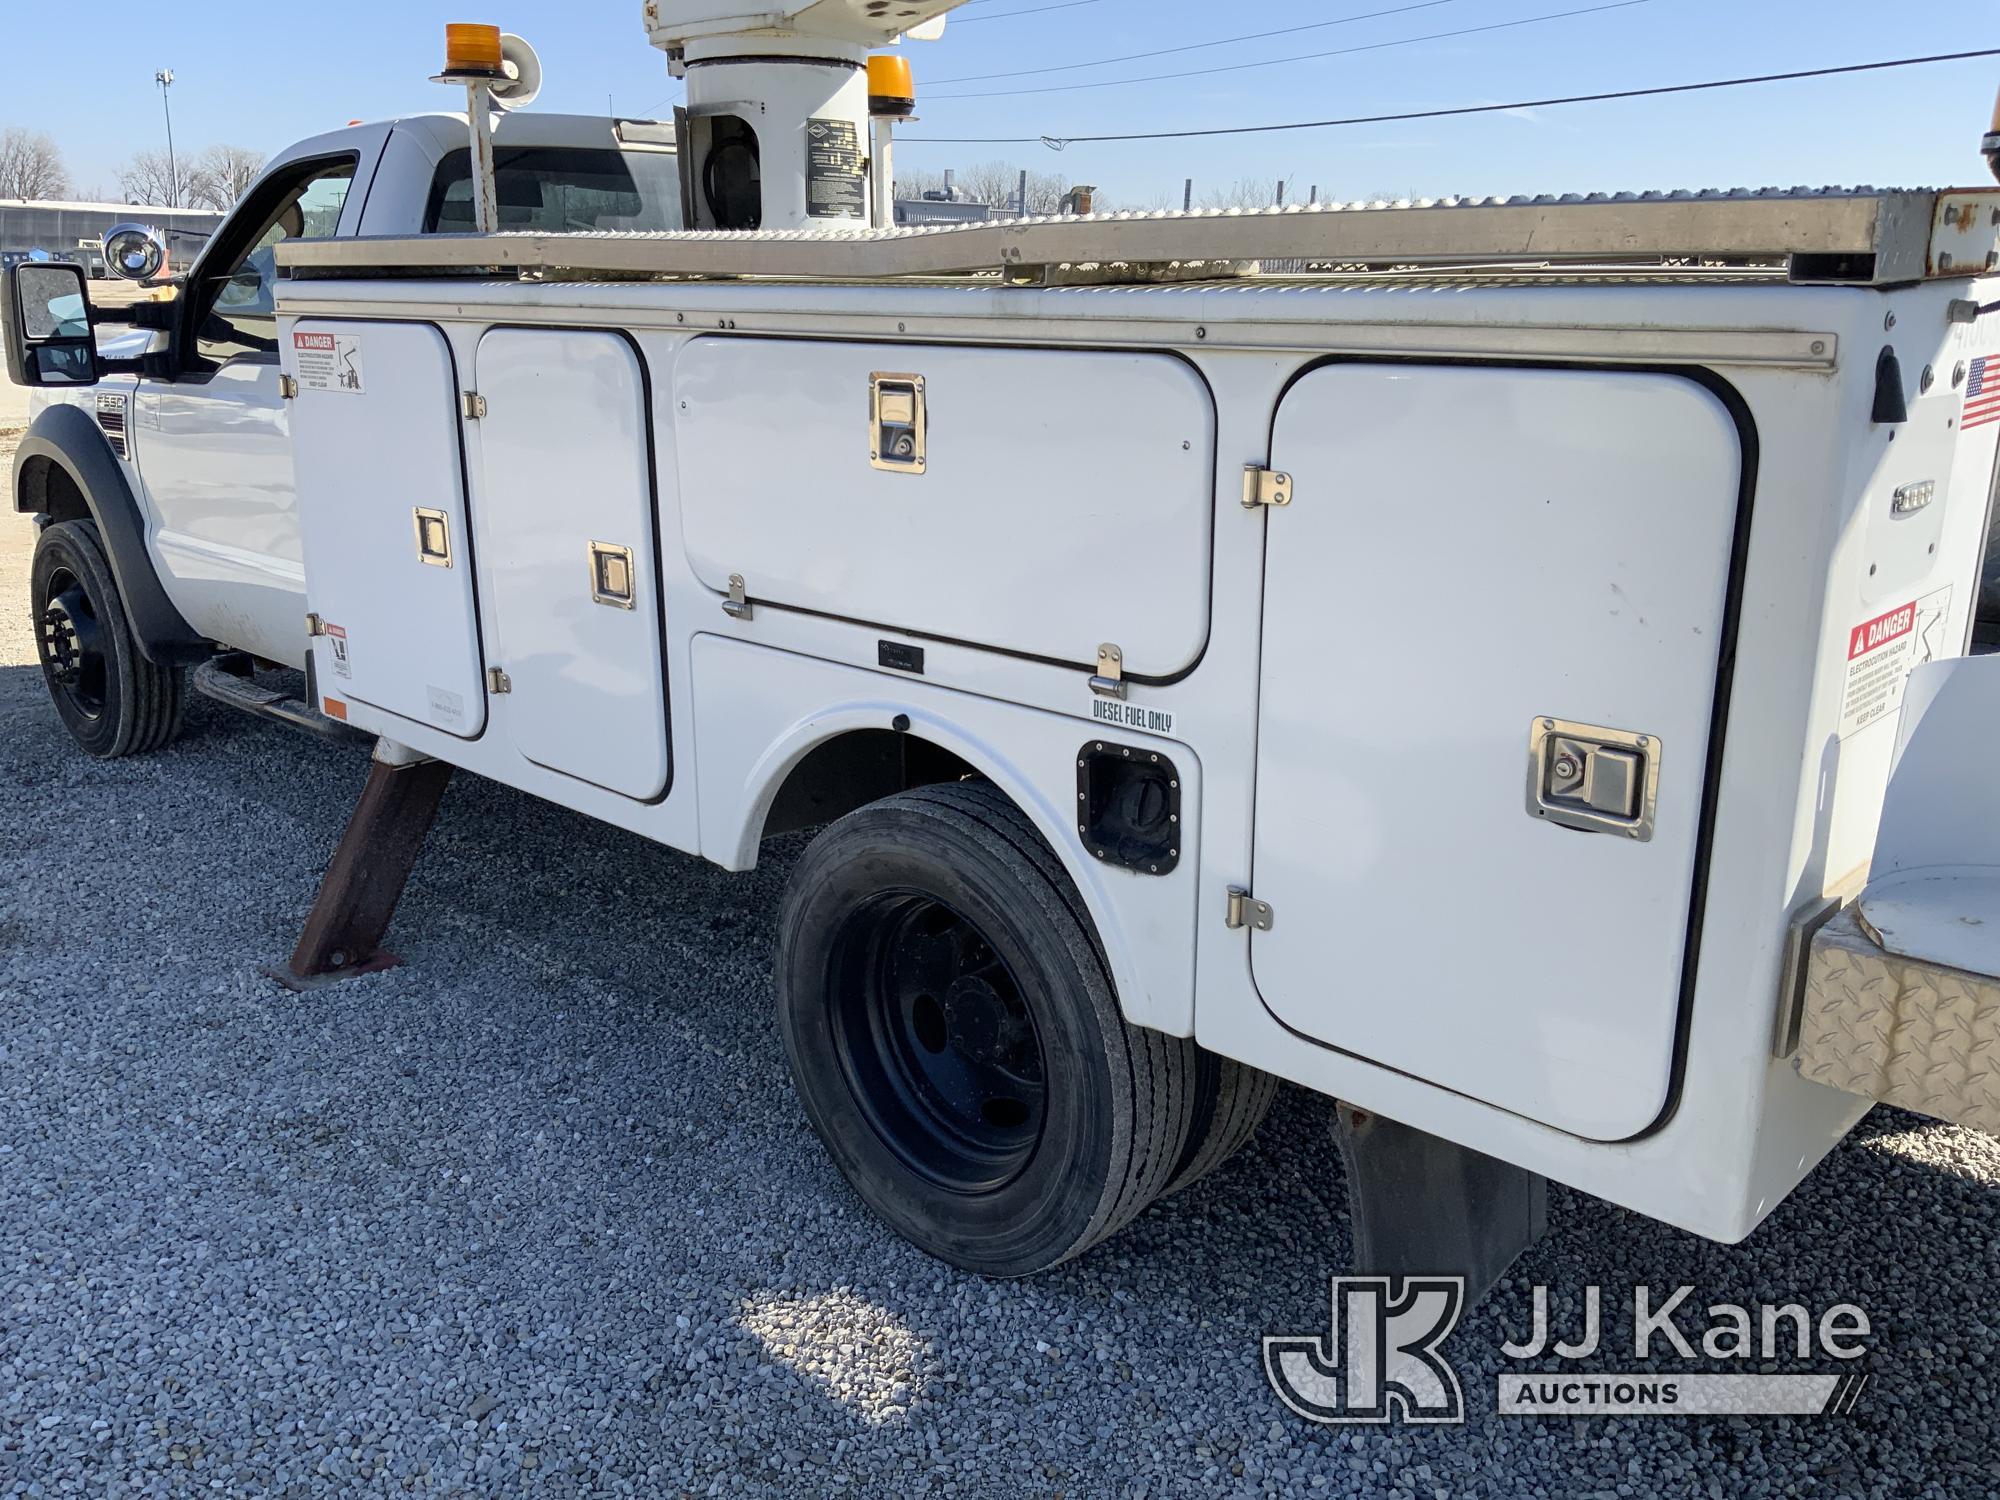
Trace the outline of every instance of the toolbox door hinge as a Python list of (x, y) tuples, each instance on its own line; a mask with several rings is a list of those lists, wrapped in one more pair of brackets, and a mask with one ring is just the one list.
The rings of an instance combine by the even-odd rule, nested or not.
[(510, 694), (512, 690), (511, 678), (502, 667), (489, 667), (486, 672), (486, 683), (488, 692), (493, 695)]
[(316, 612), (310, 612), (305, 615), (306, 632), (309, 638), (317, 638), (325, 635), (325, 624), (322, 616)]
[(461, 407), (463, 416), (468, 420), (477, 420), (487, 416), (487, 403), (485, 398), (475, 391), (464, 391), (461, 396)]
[(278, 378), (279, 396), (285, 400), (291, 400), (297, 397), (299, 389), (296, 376), (282, 371)]
[(1127, 695), (1127, 685), (1123, 677), (1123, 650), (1114, 643), (1103, 643), (1097, 649), (1097, 671), (1088, 681), (1092, 692), (1100, 696), (1124, 699)]
[(1226, 925), (1231, 930), (1247, 928), (1268, 932), (1274, 926), (1274, 910), (1270, 904), (1254, 899), (1247, 890), (1239, 887), (1230, 887), (1227, 894)]
[(752, 617), (752, 605), (747, 595), (747, 585), (742, 574), (730, 574), (728, 582), (728, 595), (721, 605), (724, 612), (735, 619), (746, 620)]
[(1289, 473), (1273, 470), (1262, 465), (1253, 464), (1245, 466), (1242, 501), (1244, 509), (1255, 510), (1261, 507), (1284, 507), (1291, 503), (1293, 492), (1293, 478)]

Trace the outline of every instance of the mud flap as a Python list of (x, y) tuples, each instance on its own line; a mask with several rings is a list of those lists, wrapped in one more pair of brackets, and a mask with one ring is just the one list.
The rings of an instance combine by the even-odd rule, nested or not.
[(1546, 1179), (1524, 1169), (1344, 1103), (1337, 1104), (1333, 1132), (1347, 1172), (1355, 1273), (1364, 1275), (1464, 1277), (1466, 1308), (1472, 1306), (1497, 1282), (1514, 1260), (1546, 1232)]

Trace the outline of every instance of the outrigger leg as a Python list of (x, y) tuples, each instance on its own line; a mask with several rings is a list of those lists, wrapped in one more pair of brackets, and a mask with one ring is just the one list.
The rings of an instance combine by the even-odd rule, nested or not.
[(1355, 1272), (1362, 1275), (1464, 1277), (1466, 1308), (1474, 1305), (1546, 1230), (1546, 1180), (1537, 1174), (1342, 1102), (1337, 1105), (1333, 1132), (1346, 1167)]
[(264, 972), (291, 990), (302, 991), (399, 965), (402, 961), (379, 946), (425, 840), (452, 772), (451, 764), (424, 757), (386, 739), (377, 741), (369, 776), (327, 870), (296, 947), (287, 964), (267, 966)]

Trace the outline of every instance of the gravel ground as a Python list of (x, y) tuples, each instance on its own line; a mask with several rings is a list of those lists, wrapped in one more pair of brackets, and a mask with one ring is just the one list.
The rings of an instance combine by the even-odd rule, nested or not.
[[(364, 758), (194, 705), (186, 738), (159, 757), (103, 766), (74, 753), (44, 700), (20, 610), (29, 528), (0, 515), (0, 779), (12, 803), (0, 830), (0, 1494), (724, 1494), (1642, 1496), (1989, 1495), (1996, 1466), (1994, 1281), (2000, 1145), (1880, 1110), (1745, 1247), (1720, 1248), (1558, 1189), (1551, 1234), (1450, 1340), (1473, 1416), (1456, 1429), (1316, 1429), (1287, 1415), (1258, 1374), (1258, 1335), (1324, 1328), (1326, 1275), (1345, 1263), (1344, 1195), (1320, 1100), (1286, 1093), (1256, 1144), (1234, 1163), (1077, 1263), (1029, 1283), (989, 1284), (930, 1262), (875, 1224), (828, 1164), (791, 1094), (770, 1017), (770, 918), (799, 841), (775, 843), (759, 872), (735, 877), (467, 776), (455, 783), (394, 933), (409, 966), (302, 999), (276, 990), (255, 967), (287, 952), (365, 769)], [(1529, 1327), (1528, 1285), (1606, 1285), (1608, 1306), (1636, 1282), (1696, 1285), (1701, 1300), (1857, 1301), (1875, 1318), (1874, 1382), (1851, 1419), (1506, 1421), (1491, 1414), (1500, 1341)]]

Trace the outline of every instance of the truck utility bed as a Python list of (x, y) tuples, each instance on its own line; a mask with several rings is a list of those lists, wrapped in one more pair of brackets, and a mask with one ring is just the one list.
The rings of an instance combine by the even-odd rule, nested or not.
[[(302, 378), (292, 420), (322, 685), (357, 726), (736, 868), (753, 863), (769, 818), (844, 736), (903, 726), (1008, 790), (1064, 864), (1100, 932), (1125, 1017), (1721, 1239), (1743, 1235), (1866, 1107), (1803, 1078), (1773, 1042), (1790, 928), (1867, 865), (1887, 774), (1902, 660), (1849, 655), (1856, 627), (1906, 613), (1926, 650), (1957, 653), (1968, 631), (2000, 424), (1963, 431), (1970, 373), (2000, 332), (1978, 314), (2000, 193), (1854, 190), (1100, 217), (894, 232), (441, 237), (286, 244), (280, 350), (351, 351), (362, 386)], [(1089, 760), (1157, 756), (1172, 779), (1177, 837), (1136, 868), (1089, 840)]]

